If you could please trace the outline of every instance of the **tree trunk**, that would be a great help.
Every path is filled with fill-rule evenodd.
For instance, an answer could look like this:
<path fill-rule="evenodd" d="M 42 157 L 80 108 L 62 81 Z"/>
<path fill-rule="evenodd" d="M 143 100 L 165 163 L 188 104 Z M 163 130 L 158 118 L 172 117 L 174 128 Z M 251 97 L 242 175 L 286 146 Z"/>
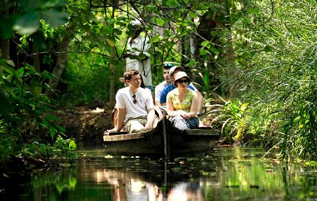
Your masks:
<path fill-rule="evenodd" d="M 116 50 L 115 46 L 111 46 L 111 54 L 110 52 L 111 58 L 109 68 L 110 72 L 109 95 L 109 106 L 110 108 L 114 108 L 115 104 L 115 94 L 116 96 L 115 87 L 115 66 L 114 62 L 116 59 Z M 117 0 L 111 0 L 112 4 L 112 13 L 111 17 L 114 18 L 115 16 L 115 12 L 118 6 L 119 1 Z M 113 34 L 110 38 L 115 39 L 115 37 Z M 105 15 L 107 14 L 107 10 L 105 7 Z M 113 28 L 115 28 L 113 22 L 112 24 Z M 107 104 L 104 105 L 107 106 Z"/>
<path fill-rule="evenodd" d="M 49 84 L 49 88 L 47 88 L 45 92 L 46 94 L 49 98 L 53 98 L 54 96 L 54 90 L 56 90 L 58 86 L 60 79 L 61 76 L 65 68 L 67 61 L 67 56 L 68 46 L 70 42 L 71 38 L 69 37 L 71 36 L 70 31 L 74 29 L 76 25 L 74 24 L 76 23 L 71 23 L 73 24 L 66 28 L 66 32 L 62 39 L 62 40 L 57 49 L 57 53 L 61 53 L 57 55 L 57 59 L 56 64 L 54 68 L 52 73 L 54 77 L 55 78 L 50 79 Z"/>
<path fill-rule="evenodd" d="M 188 36 L 183 36 L 181 39 L 181 65 L 187 67 L 186 65 L 189 61 L 190 55 L 190 48 L 189 50 L 190 45 L 189 43 Z"/>
<path fill-rule="evenodd" d="M 111 60 L 111 62 L 109 67 L 110 73 L 110 88 L 109 86 L 110 93 L 109 98 L 110 98 L 109 102 L 109 106 L 110 108 L 114 108 L 115 104 L 115 94 L 116 96 L 115 87 L 115 66 Z M 116 51 L 114 47 L 112 47 L 111 52 L 111 57 L 113 60 L 116 56 Z"/>
<path fill-rule="evenodd" d="M 38 53 L 39 52 L 38 50 L 38 46 L 34 41 L 33 46 L 33 53 L 35 53 L 35 55 L 33 59 L 33 65 L 36 71 L 36 72 L 40 73 L 40 57 Z M 42 83 L 40 79 L 38 77 L 35 82 L 34 84 L 33 82 L 33 96 L 35 97 L 39 97 L 41 95 L 42 87 Z"/>
<path fill-rule="evenodd" d="M 7 39 L 1 39 L 1 58 L 6 59 L 10 59 L 9 54 L 10 47 L 9 44 L 9 40 Z"/>
<path fill-rule="evenodd" d="M 233 0 L 217 0 L 216 2 L 224 7 L 224 11 L 218 10 L 210 10 L 203 15 L 200 19 L 200 23 L 197 29 L 198 33 L 206 40 L 210 41 L 214 44 L 219 44 L 219 46 L 214 46 L 219 49 L 222 46 L 219 43 L 219 36 L 214 36 L 210 34 L 211 31 L 215 31 L 226 28 L 231 31 L 230 7 Z M 210 59 L 209 61 L 205 61 L 207 64 L 201 63 L 200 66 L 207 66 L 206 72 L 210 73 L 209 78 L 210 76 L 210 89 L 220 85 L 220 80 L 215 79 L 215 75 L 217 72 L 217 67 L 214 60 Z M 231 44 L 228 46 L 231 48 L 224 50 L 227 53 L 219 56 L 225 56 L 230 66 L 234 60 L 232 46 Z M 197 37 L 197 48 L 196 56 L 199 55 L 198 51 L 201 47 L 201 43 L 203 40 L 199 37 Z M 233 91 L 227 91 L 223 92 L 220 87 L 218 93 L 230 96 Z M 231 33 L 228 34 L 229 38 L 228 43 L 231 42 L 230 37 Z M 231 71 L 226 74 L 230 77 L 231 75 Z"/>

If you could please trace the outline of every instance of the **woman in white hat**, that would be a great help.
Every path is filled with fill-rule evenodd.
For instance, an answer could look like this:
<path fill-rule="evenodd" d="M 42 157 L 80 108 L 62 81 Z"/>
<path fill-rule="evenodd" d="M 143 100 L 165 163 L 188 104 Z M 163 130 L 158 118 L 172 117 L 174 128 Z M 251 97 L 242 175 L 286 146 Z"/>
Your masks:
<path fill-rule="evenodd" d="M 198 110 L 198 94 L 187 87 L 190 82 L 190 79 L 185 72 L 177 72 L 174 76 L 174 81 L 175 89 L 168 93 L 167 98 L 167 111 L 171 121 L 175 127 L 182 130 L 198 128 L 199 124 L 199 120 L 196 115 Z"/>

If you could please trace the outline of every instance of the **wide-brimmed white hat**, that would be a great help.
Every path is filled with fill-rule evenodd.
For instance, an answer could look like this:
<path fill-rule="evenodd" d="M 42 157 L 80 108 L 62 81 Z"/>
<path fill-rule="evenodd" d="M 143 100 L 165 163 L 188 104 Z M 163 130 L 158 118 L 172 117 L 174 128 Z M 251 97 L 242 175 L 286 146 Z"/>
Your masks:
<path fill-rule="evenodd" d="M 182 71 L 183 72 L 177 72 L 174 76 L 174 86 L 176 81 L 177 83 L 177 80 L 181 80 L 179 79 L 186 77 L 190 83 L 191 80 L 186 73 Z"/>
<path fill-rule="evenodd" d="M 179 69 L 180 70 L 184 71 L 184 68 L 181 66 L 172 66 L 174 67 L 170 68 L 169 72 L 169 76 L 173 76 L 172 75 L 175 71 Z"/>

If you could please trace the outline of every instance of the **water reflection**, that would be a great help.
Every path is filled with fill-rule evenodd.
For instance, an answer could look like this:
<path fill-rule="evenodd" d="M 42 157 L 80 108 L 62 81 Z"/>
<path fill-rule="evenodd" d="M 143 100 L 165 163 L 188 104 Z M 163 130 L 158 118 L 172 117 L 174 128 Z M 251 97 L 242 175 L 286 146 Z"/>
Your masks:
<path fill-rule="evenodd" d="M 164 188 L 160 188 L 157 184 L 149 182 L 142 178 L 136 174 L 115 170 L 105 170 L 102 172 L 97 172 L 98 181 L 101 182 L 105 181 L 114 186 L 113 201 L 120 201 L 124 200 L 131 201 L 161 201 L 165 200 L 174 201 L 185 201 L 189 200 L 198 201 L 204 201 L 202 193 L 199 182 L 183 182 L 175 183 L 169 191 L 169 185 L 165 184 Z"/>
<path fill-rule="evenodd" d="M 167 200 L 171 201 L 182 200 L 187 200 L 204 201 L 203 195 L 200 186 L 200 177 L 203 172 L 209 172 L 210 173 L 215 171 L 215 164 L 213 160 L 207 164 L 202 165 L 199 157 L 192 158 L 186 157 L 178 158 L 167 162 L 162 159 L 157 159 L 132 157 L 130 158 L 109 158 L 103 159 L 102 164 L 104 165 L 97 165 L 96 160 L 92 160 L 89 158 L 82 158 L 78 175 L 82 175 L 81 179 L 87 179 L 87 177 L 83 177 L 83 175 L 92 175 L 93 179 L 99 184 L 107 183 L 112 185 L 112 197 L 114 201 L 124 200 L 133 201 L 160 201 Z M 199 166 L 201 170 L 196 170 Z"/>
<path fill-rule="evenodd" d="M 313 167 L 308 167 L 301 164 L 284 164 L 272 157 L 262 158 L 264 151 L 252 149 L 225 148 L 227 149 L 217 149 L 211 154 L 200 157 L 180 157 L 167 162 L 162 159 L 134 157 L 110 157 L 100 149 L 96 150 L 86 150 L 82 152 L 82 157 L 77 167 L 73 168 L 48 171 L 34 175 L 30 183 L 5 189 L 0 192 L 0 201 L 7 200 L 64 201 L 130 201 L 134 200 L 141 201 L 180 201 L 191 200 L 195 201 L 214 200 L 220 201 L 237 200 L 317 200 L 317 170 Z"/>

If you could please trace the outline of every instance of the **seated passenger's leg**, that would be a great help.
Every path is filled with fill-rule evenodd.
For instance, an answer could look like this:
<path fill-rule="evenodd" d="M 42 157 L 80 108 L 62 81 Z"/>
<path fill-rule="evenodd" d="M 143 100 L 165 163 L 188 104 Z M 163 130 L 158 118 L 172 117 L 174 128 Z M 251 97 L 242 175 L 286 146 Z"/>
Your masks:
<path fill-rule="evenodd" d="M 186 120 L 188 124 L 190 129 L 195 129 L 199 127 L 199 119 L 195 117 L 193 117 L 191 118 L 187 120 Z"/>
<path fill-rule="evenodd" d="M 138 121 L 138 119 L 132 119 L 134 120 L 129 120 L 126 124 L 126 129 L 129 133 L 139 131 L 145 130 L 145 128 L 143 124 Z"/>
<path fill-rule="evenodd" d="M 177 116 L 170 119 L 170 120 L 175 127 L 181 130 L 188 130 L 189 128 L 189 126 L 185 119 L 180 116 Z"/>

